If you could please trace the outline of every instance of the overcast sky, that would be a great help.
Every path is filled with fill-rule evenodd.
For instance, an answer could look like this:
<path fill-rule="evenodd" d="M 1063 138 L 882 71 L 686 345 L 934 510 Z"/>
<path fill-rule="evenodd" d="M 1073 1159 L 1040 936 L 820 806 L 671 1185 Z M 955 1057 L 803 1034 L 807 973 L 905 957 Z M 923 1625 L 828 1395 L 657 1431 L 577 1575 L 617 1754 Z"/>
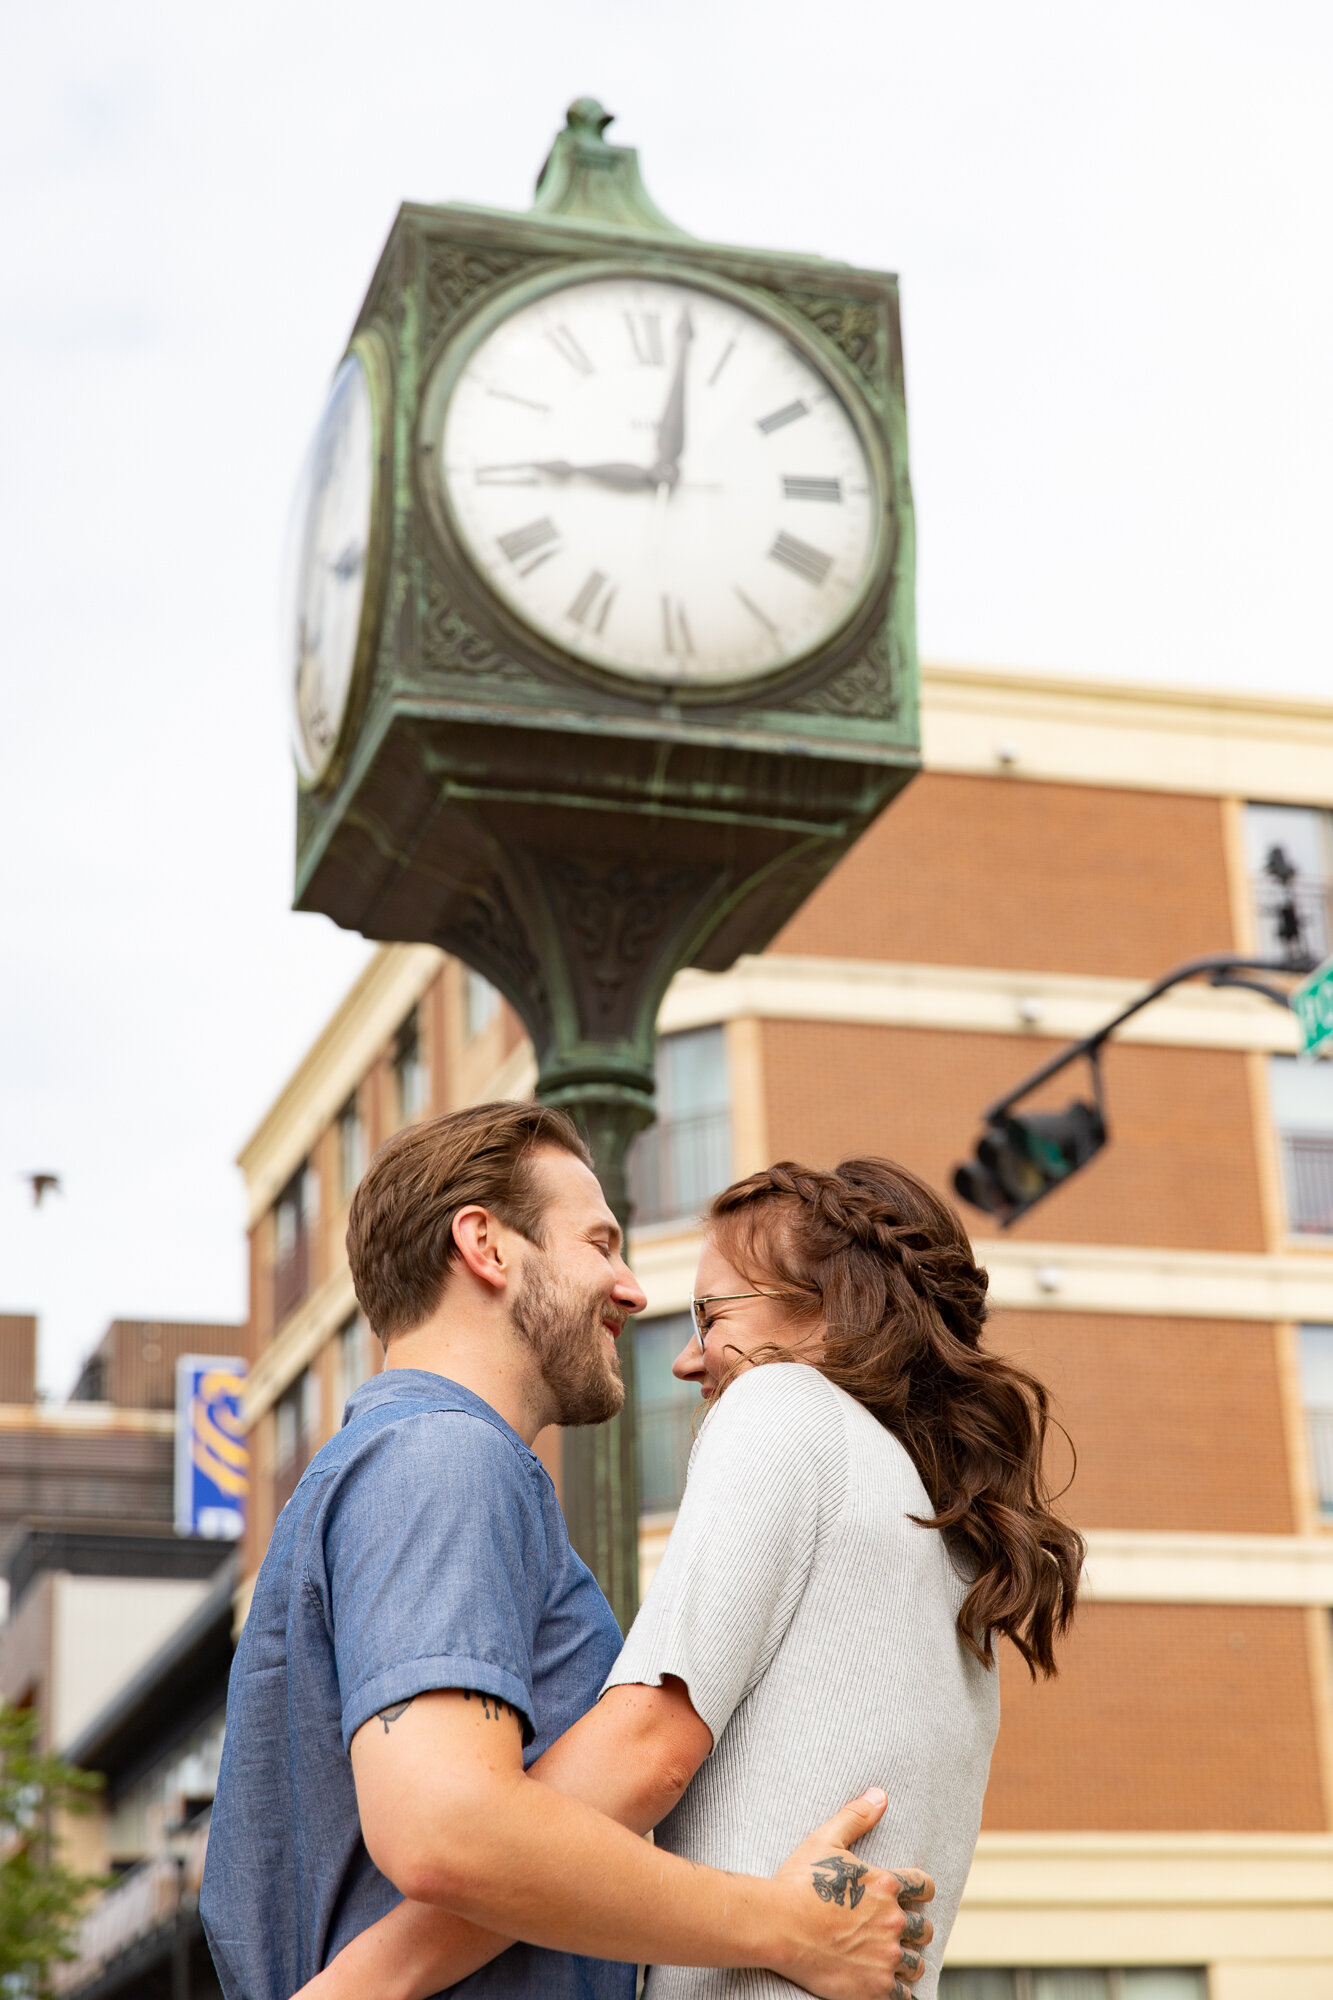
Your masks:
<path fill-rule="evenodd" d="M 8 383 L 0 471 L 4 670 L 0 733 L 0 1306 L 43 1315 L 42 1379 L 61 1392 L 111 1316 L 242 1317 L 246 1295 L 237 1148 L 363 959 L 364 944 L 289 908 L 294 793 L 275 635 L 279 554 L 294 473 L 387 229 L 403 198 L 521 207 L 570 98 L 601 95 L 667 214 L 700 236 L 818 251 L 901 273 L 919 546 L 919 630 L 924 657 L 1168 682 L 1331 694 L 1333 8 L 1297 0 L 1051 0 L 845 0 L 837 9 L 770 0 L 456 2 L 235 0 L 211 8 L 137 0 L 6 0 L 0 104 L 0 348 Z M 34 1211 L 20 1174 L 59 1171 L 64 1192 Z"/>

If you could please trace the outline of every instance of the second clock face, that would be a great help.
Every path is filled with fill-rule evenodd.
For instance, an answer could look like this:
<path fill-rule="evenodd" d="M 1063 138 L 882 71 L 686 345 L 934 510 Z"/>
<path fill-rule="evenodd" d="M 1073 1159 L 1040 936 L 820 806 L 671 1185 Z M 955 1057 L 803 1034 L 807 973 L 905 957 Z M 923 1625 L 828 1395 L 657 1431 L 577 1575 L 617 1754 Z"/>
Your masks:
<path fill-rule="evenodd" d="M 564 286 L 516 310 L 480 342 L 462 369 L 445 412 L 437 464 L 455 527 L 473 563 L 514 612 L 566 651 L 605 669 L 668 684 L 722 683 L 762 676 L 800 659 L 834 635 L 861 598 L 876 557 L 883 504 L 860 433 L 831 378 L 771 321 L 720 294 L 676 282 L 624 277 Z"/>

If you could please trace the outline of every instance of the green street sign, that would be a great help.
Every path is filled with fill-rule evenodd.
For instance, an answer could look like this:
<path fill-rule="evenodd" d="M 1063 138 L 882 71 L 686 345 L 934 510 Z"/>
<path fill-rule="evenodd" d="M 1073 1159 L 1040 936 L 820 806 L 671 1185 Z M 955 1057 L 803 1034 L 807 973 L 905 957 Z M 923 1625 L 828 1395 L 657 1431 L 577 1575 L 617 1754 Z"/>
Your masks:
<path fill-rule="evenodd" d="M 1305 979 L 1291 994 L 1291 1004 L 1298 1021 L 1302 1052 L 1308 1055 L 1333 1052 L 1333 958 L 1329 958 Z"/>

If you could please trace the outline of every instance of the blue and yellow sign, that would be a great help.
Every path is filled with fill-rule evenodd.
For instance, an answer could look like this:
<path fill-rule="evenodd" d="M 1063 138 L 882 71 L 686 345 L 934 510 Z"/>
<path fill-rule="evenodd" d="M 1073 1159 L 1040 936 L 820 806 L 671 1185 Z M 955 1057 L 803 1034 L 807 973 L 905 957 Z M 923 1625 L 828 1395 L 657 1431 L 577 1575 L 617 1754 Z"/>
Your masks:
<path fill-rule="evenodd" d="M 249 1454 L 242 1425 L 241 1400 L 247 1365 L 234 1357 L 181 1356 L 177 1363 L 175 1494 L 175 1522 L 177 1533 L 211 1539 L 238 1539 L 243 1531 L 249 1483 Z"/>

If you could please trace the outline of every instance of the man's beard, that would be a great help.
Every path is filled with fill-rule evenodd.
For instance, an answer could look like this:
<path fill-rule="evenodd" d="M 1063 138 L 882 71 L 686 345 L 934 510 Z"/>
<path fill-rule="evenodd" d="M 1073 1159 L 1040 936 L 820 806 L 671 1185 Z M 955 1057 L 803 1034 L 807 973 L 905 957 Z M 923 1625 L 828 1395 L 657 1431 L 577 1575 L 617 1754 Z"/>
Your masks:
<path fill-rule="evenodd" d="M 601 1423 L 620 1412 L 625 1394 L 618 1355 L 605 1353 L 603 1320 L 609 1309 L 604 1294 L 582 1294 L 553 1278 L 547 1257 L 539 1251 L 525 1250 L 522 1280 L 511 1302 L 510 1315 L 514 1327 L 536 1356 L 543 1378 L 557 1403 L 555 1421 L 567 1427 Z"/>

